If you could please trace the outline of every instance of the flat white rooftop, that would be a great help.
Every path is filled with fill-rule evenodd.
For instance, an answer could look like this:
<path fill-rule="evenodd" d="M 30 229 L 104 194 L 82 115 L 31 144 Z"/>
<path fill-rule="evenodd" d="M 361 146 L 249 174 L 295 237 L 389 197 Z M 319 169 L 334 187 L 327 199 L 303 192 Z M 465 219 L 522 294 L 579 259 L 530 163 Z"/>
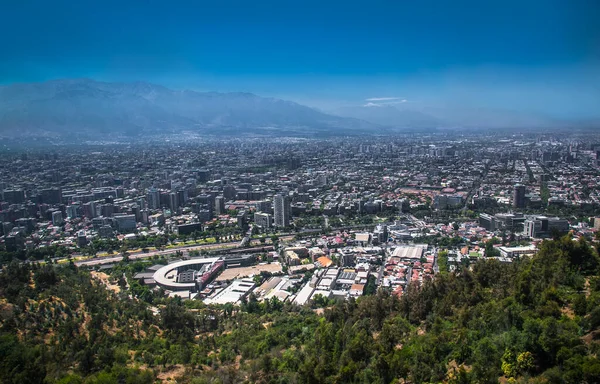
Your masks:
<path fill-rule="evenodd" d="M 420 259 L 427 248 L 427 245 L 411 245 L 407 246 L 400 246 L 394 249 L 392 256 L 395 257 L 405 258 L 412 259 Z"/>
<path fill-rule="evenodd" d="M 306 283 L 302 289 L 298 292 L 296 298 L 294 299 L 294 303 L 300 305 L 304 305 L 309 299 L 313 292 L 314 288 L 312 287 L 307 283 Z"/>
<path fill-rule="evenodd" d="M 237 303 L 241 298 L 247 294 L 253 289 L 255 285 L 253 279 L 239 279 L 233 281 L 230 285 L 215 295 L 214 297 L 205 299 L 203 303 L 210 304 L 216 304 Z"/>

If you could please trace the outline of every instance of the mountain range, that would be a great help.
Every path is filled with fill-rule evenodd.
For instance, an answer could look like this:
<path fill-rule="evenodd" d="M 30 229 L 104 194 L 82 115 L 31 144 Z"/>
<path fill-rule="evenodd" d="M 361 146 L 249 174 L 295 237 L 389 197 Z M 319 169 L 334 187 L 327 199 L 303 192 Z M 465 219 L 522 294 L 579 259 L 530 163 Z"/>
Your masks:
<path fill-rule="evenodd" d="M 270 133 L 274 130 L 280 133 L 326 134 L 333 132 L 367 132 L 382 129 L 378 125 L 357 119 L 331 115 L 297 103 L 274 98 L 265 98 L 249 93 L 198 92 L 187 90 L 172 90 L 162 86 L 143 82 L 127 83 L 112 83 L 83 79 L 57 80 L 40 83 L 14 84 L 0 87 L 0 135 L 9 137 L 19 135 L 58 136 L 93 136 L 113 134 L 133 136 L 187 132 L 210 134 L 223 134 Z"/>
<path fill-rule="evenodd" d="M 82 138 L 105 138 L 114 136 L 137 137 L 186 133 L 205 135 L 261 135 L 300 136 L 370 134 L 383 134 L 392 132 L 449 128 L 519 128 L 564 127 L 566 123 L 531 114 L 468 108 L 435 108 L 409 103 L 398 105 L 372 103 L 323 111 L 293 102 L 279 99 L 262 97 L 249 93 L 198 92 L 187 90 L 172 90 L 162 86 L 144 82 L 122 83 L 101 82 L 88 79 L 68 79 L 34 83 L 17 83 L 0 87 L 0 137 L 8 138 L 29 137 L 70 138 L 76 140 Z"/>

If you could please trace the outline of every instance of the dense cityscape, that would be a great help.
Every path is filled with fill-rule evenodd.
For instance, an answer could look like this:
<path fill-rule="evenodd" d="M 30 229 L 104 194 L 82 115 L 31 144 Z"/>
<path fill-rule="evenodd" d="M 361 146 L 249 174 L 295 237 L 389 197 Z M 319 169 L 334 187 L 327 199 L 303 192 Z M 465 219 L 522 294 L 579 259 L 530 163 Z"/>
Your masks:
<path fill-rule="evenodd" d="M 253 292 L 262 300 L 274 297 L 303 305 L 320 295 L 326 299 L 356 297 L 383 287 L 400 296 L 410 283 L 431 279 L 440 268 L 440 252 L 445 270 L 453 270 L 458 263 L 471 264 L 487 257 L 510 263 L 515 257 L 534 254 L 541 239 L 568 233 L 591 240 L 600 223 L 600 189 L 600 139 L 596 134 L 582 133 L 570 137 L 538 134 L 498 136 L 452 134 L 411 137 L 314 140 L 302 139 L 202 141 L 194 144 L 60 148 L 3 155 L 1 171 L 3 193 L 1 205 L 3 260 L 72 262 L 108 273 L 118 260 L 161 258 L 177 264 L 173 268 L 143 271 L 133 276 L 142 286 L 187 299 L 198 299 L 210 303 L 238 303 Z"/>

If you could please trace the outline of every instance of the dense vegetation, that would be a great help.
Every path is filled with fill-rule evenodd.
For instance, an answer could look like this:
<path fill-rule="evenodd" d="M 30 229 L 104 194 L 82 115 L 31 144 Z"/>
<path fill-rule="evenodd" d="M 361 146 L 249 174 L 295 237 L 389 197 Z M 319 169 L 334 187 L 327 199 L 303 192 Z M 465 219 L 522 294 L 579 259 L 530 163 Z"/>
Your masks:
<path fill-rule="evenodd" d="M 455 273 L 443 272 L 421 286 L 411 285 L 400 299 L 383 291 L 355 300 L 331 304 L 325 309 L 300 308 L 274 300 L 260 303 L 252 296 L 240 306 L 207 307 L 199 302 L 168 299 L 136 289 L 109 290 L 87 270 L 79 270 L 72 265 L 9 264 L 0 275 L 0 383 L 147 383 L 174 378 L 180 383 L 377 383 L 410 382 L 489 383 L 502 382 L 600 383 L 600 305 L 599 261 L 597 250 L 585 242 L 564 238 L 544 242 L 535 258 L 504 264 L 492 260 L 478 263 L 470 269 L 461 266 Z M 125 288 L 128 280 L 115 282 Z"/>

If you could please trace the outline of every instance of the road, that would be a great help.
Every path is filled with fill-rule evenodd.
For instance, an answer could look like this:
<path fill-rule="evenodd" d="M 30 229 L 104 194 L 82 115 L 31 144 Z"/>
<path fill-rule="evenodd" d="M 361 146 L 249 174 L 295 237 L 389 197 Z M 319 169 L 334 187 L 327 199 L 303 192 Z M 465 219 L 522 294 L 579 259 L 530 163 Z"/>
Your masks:
<path fill-rule="evenodd" d="M 128 258 L 131 260 L 135 260 L 151 258 L 155 256 L 159 256 L 172 254 L 179 250 L 189 254 L 190 251 L 213 250 L 217 250 L 236 249 L 241 248 L 239 242 L 230 242 L 228 243 L 222 243 L 198 245 L 191 245 L 173 248 L 164 250 L 150 251 L 146 253 L 140 252 L 129 254 Z M 119 262 L 123 259 L 123 255 L 117 255 L 83 260 L 73 262 L 77 266 L 94 266 Z M 294 235 L 285 235 L 280 237 L 280 241 L 288 241 L 293 239 Z M 260 241 L 257 239 L 252 239 L 248 245 L 260 245 Z"/>
<path fill-rule="evenodd" d="M 195 251 L 221 249 L 230 249 L 239 247 L 239 242 L 230 242 L 228 243 L 207 244 L 195 246 L 185 246 L 162 250 L 150 251 L 145 253 L 141 252 L 130 254 L 128 256 L 130 260 L 135 260 L 176 253 L 176 251 L 185 251 L 183 252 Z M 75 265 L 80 266 L 86 265 L 91 266 L 117 262 L 121 261 L 123 257 L 122 255 L 118 255 L 114 256 L 110 256 L 79 261 L 75 262 Z"/>
<path fill-rule="evenodd" d="M 131 260 L 145 259 L 165 255 L 172 254 L 179 250 L 188 253 L 191 251 L 214 250 L 222 250 L 243 248 L 241 242 L 229 242 L 227 243 L 219 243 L 196 245 L 188 245 L 162 250 L 158 250 L 146 252 L 129 253 L 128 258 Z M 73 263 L 78 266 L 94 266 L 119 262 L 123 259 L 123 255 L 116 255 L 112 256 L 100 257 L 76 261 Z M 336 228 L 330 230 L 342 230 L 368 227 L 374 225 L 355 225 Z M 291 241 L 295 236 L 295 234 L 286 234 L 278 236 L 280 241 Z M 299 234 L 316 233 L 321 232 L 323 229 L 308 229 L 299 231 Z M 260 240 L 255 238 L 250 240 L 247 246 L 260 245 Z M 68 258 L 55 260 L 58 262 L 66 262 Z M 269 237 L 265 241 L 270 242 Z"/>

